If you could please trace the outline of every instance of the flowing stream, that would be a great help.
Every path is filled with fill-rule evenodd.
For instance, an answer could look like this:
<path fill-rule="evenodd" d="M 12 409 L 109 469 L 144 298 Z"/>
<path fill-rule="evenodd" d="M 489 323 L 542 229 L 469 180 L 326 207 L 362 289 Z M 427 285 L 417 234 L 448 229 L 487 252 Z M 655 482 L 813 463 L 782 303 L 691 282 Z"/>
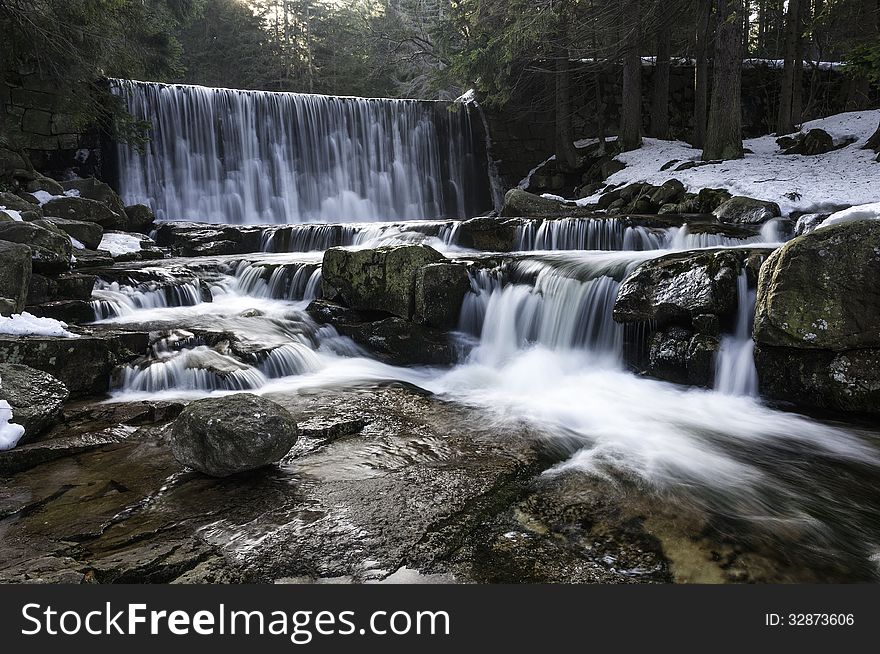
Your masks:
<path fill-rule="evenodd" d="M 149 356 L 118 371 L 112 401 L 165 397 L 195 397 L 224 392 L 294 393 L 400 380 L 479 411 L 503 439 L 507 426 L 524 423 L 559 454 L 560 463 L 545 474 L 579 470 L 627 483 L 705 512 L 731 533 L 753 534 L 774 546 L 802 547 L 826 562 L 839 562 L 863 576 L 880 576 L 880 507 L 868 489 L 880 480 L 880 448 L 875 430 L 827 422 L 774 408 L 759 398 L 751 335 L 755 296 L 744 271 L 739 277 L 736 321 L 721 337 L 713 390 L 690 388 L 636 376 L 624 364 L 625 329 L 611 318 L 620 282 L 642 262 L 675 251 L 709 247 L 773 246 L 783 239 L 777 224 L 740 237 L 690 226 L 640 227 L 615 218 L 520 221 L 514 250 L 473 271 L 456 338 L 462 343 L 462 358 L 451 367 L 394 367 L 378 361 L 330 327 L 316 324 L 305 311 L 310 301 L 321 297 L 321 257 L 326 248 L 421 242 L 450 255 L 478 261 L 484 254 L 460 247 L 461 220 L 484 210 L 486 166 L 478 161 L 468 111 L 429 103 L 352 99 L 133 83 L 118 86 L 135 116 L 155 121 L 155 139 L 144 155 L 120 148 L 121 183 L 127 202 L 149 202 L 160 218 L 265 224 L 261 252 L 248 255 L 144 263 L 133 273 L 100 280 L 92 297 L 96 322 L 161 332 Z"/>

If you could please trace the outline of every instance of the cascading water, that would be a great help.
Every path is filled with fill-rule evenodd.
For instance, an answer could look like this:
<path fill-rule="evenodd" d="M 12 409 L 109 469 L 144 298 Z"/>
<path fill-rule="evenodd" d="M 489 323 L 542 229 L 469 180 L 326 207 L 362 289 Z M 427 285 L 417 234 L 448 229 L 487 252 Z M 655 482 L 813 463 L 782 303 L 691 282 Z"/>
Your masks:
<path fill-rule="evenodd" d="M 622 220 L 614 218 L 544 220 L 538 226 L 533 220 L 518 228 L 517 237 L 517 250 L 523 251 L 538 250 L 611 250 L 634 251 L 661 249 L 664 243 L 664 230 L 638 226 L 628 226 Z"/>
<path fill-rule="evenodd" d="M 716 362 L 715 388 L 718 392 L 729 395 L 758 396 L 758 375 L 754 360 L 754 342 L 752 338 L 752 328 L 756 299 L 756 291 L 748 287 L 747 273 L 744 269 L 738 276 L 737 285 L 737 318 L 734 332 L 723 336 Z"/>
<path fill-rule="evenodd" d="M 95 313 L 95 320 L 98 321 L 132 314 L 139 309 L 152 309 L 170 307 L 193 306 L 202 302 L 202 292 L 198 282 L 175 283 L 163 286 L 155 283 L 145 283 L 134 285 L 121 284 L 117 281 L 109 282 L 98 280 L 93 291 L 91 305 Z"/>
<path fill-rule="evenodd" d="M 221 223 L 283 223 L 394 220 L 473 216 L 492 208 L 484 152 L 480 152 L 467 105 L 409 100 L 388 100 L 222 89 L 140 82 L 116 81 L 113 86 L 135 118 L 152 124 L 151 138 L 142 154 L 125 144 L 118 147 L 119 188 L 126 202 L 149 204 L 159 220 L 187 220 Z"/>

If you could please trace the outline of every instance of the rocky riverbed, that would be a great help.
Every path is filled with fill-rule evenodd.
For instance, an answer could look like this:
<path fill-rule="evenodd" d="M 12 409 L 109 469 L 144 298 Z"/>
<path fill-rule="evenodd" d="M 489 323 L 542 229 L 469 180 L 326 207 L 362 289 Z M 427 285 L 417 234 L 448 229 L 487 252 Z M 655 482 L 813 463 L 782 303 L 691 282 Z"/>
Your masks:
<path fill-rule="evenodd" d="M 561 209 L 557 202 L 513 190 L 500 217 L 403 223 L 263 226 L 154 222 L 147 207 L 126 207 L 109 188 L 91 179 L 59 183 L 39 175 L 12 151 L 5 151 L 0 216 L 0 297 L 5 333 L 0 334 L 0 401 L 7 402 L 13 446 L 0 452 L 0 581 L 85 582 L 610 582 L 614 583 L 839 581 L 873 580 L 878 575 L 880 446 L 874 423 L 880 404 L 876 359 L 880 346 L 880 308 L 876 296 L 880 222 L 858 221 L 816 229 L 778 218 L 778 208 L 717 192 L 687 195 L 680 184 L 612 190 L 603 207 Z M 235 428 L 209 458 L 191 417 L 196 400 L 221 397 L 216 419 Z M 253 427 L 286 424 L 259 435 L 259 456 L 247 448 L 248 420 Z M 240 392 L 259 394 L 267 403 L 246 403 Z"/>

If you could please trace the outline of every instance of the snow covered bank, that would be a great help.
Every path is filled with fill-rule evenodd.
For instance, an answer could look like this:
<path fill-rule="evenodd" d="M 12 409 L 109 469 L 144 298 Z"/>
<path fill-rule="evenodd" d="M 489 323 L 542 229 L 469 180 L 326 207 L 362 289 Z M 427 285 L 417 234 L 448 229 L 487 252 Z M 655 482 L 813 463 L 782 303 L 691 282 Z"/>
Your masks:
<path fill-rule="evenodd" d="M 49 318 L 40 318 L 26 312 L 19 314 L 14 314 L 10 317 L 0 315 L 0 334 L 19 336 L 47 336 L 71 338 L 76 338 L 76 335 L 68 331 L 66 323 Z"/>
<path fill-rule="evenodd" d="M 827 131 L 837 145 L 855 138 L 855 143 L 825 154 L 810 156 L 782 154 L 774 135 L 744 141 L 744 146 L 749 152 L 744 159 L 707 164 L 681 171 L 673 170 L 681 163 L 700 160 L 701 152 L 682 142 L 645 139 L 642 149 L 620 154 L 615 158 L 626 164 L 626 168 L 608 178 L 605 183 L 617 185 L 641 182 L 657 185 L 674 178 L 680 180 L 691 193 L 704 188 L 725 188 L 733 194 L 776 202 L 785 216 L 794 212 L 815 212 L 833 210 L 842 206 L 862 205 L 880 200 L 880 165 L 875 160 L 876 154 L 862 147 L 880 123 L 880 110 L 840 114 L 804 124 L 802 132 L 817 128 Z M 582 205 L 598 202 L 600 193 L 577 201 Z M 660 169 L 674 159 L 679 162 L 666 171 Z"/>

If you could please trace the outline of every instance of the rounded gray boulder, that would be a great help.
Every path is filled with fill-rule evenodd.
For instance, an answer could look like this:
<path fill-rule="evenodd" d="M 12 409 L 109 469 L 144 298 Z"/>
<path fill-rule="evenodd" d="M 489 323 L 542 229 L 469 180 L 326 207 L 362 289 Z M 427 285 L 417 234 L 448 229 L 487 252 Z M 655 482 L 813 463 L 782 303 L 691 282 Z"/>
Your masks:
<path fill-rule="evenodd" d="M 276 403 L 259 396 L 244 393 L 228 396 L 199 400 L 187 406 L 173 424 L 171 435 L 171 449 L 178 462 L 205 474 L 216 477 L 224 477 L 276 463 L 286 455 L 297 441 L 299 433 L 296 422 L 288 411 Z"/>

